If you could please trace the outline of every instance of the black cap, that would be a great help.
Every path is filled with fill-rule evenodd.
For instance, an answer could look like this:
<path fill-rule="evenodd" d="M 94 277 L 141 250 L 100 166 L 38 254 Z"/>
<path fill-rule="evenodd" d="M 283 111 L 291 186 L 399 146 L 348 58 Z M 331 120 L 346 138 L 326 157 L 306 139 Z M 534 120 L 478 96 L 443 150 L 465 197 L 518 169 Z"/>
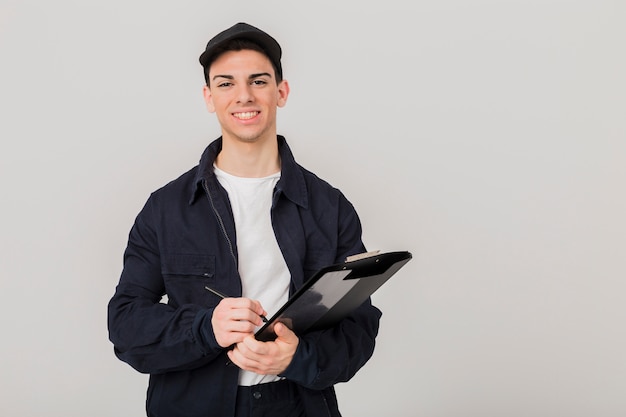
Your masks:
<path fill-rule="evenodd" d="M 259 45 L 265 52 L 275 67 L 278 75 L 282 79 L 282 72 L 281 59 L 282 51 L 280 46 L 276 40 L 268 34 L 257 28 L 246 23 L 240 22 L 218 34 L 209 41 L 204 52 L 199 57 L 200 64 L 206 69 L 216 57 L 215 54 L 217 48 L 227 42 L 234 39 L 247 39 Z"/>

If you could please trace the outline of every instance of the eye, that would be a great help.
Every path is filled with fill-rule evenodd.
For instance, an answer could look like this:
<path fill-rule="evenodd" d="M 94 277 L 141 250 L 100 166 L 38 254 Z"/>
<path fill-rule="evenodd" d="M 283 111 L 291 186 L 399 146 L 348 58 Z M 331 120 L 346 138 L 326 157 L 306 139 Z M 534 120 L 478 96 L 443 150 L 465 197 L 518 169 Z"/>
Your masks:
<path fill-rule="evenodd" d="M 222 88 L 233 86 L 232 85 L 232 83 L 228 81 L 225 81 L 220 83 L 216 86 Z"/>
<path fill-rule="evenodd" d="M 252 81 L 251 84 L 254 85 L 260 86 L 268 84 L 266 83 L 268 82 L 262 79 L 256 79 Z"/>

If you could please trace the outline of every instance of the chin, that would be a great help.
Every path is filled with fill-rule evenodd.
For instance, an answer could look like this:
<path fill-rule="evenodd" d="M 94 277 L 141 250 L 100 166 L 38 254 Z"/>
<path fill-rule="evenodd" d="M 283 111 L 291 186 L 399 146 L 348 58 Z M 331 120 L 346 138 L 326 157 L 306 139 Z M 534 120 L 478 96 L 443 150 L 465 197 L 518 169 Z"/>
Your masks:
<path fill-rule="evenodd" d="M 247 143 L 255 143 L 260 141 L 260 136 L 242 136 L 238 135 L 234 137 L 237 141 Z"/>
<path fill-rule="evenodd" d="M 267 134 L 264 130 L 263 132 L 241 132 L 238 134 L 233 135 L 233 137 L 237 140 L 241 142 L 248 143 L 256 143 L 262 141 L 263 139 Z"/>

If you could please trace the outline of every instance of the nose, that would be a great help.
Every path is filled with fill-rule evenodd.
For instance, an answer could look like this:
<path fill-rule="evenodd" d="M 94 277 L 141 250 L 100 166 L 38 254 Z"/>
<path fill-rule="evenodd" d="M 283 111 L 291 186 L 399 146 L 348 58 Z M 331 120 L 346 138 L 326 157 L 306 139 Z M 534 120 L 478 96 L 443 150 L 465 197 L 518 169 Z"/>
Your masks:
<path fill-rule="evenodd" d="M 251 102 L 255 99 L 254 98 L 251 87 L 248 83 L 243 83 L 245 84 L 241 84 L 238 86 L 237 95 L 237 102 L 240 103 L 247 103 Z"/>

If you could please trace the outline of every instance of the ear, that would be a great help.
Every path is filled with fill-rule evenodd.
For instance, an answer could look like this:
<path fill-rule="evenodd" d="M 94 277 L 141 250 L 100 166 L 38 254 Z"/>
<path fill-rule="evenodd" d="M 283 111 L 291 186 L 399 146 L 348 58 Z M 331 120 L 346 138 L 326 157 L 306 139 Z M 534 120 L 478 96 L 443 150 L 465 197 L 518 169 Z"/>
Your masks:
<path fill-rule="evenodd" d="M 289 95 L 290 89 L 288 82 L 285 80 L 283 80 L 279 83 L 278 88 L 278 95 L 277 106 L 279 107 L 283 107 L 286 105 L 287 99 Z"/>
<path fill-rule="evenodd" d="M 214 113 L 215 111 L 215 107 L 212 100 L 212 95 L 210 89 L 207 85 L 204 85 L 203 90 L 203 94 L 205 102 L 207 109 L 210 113 Z"/>

